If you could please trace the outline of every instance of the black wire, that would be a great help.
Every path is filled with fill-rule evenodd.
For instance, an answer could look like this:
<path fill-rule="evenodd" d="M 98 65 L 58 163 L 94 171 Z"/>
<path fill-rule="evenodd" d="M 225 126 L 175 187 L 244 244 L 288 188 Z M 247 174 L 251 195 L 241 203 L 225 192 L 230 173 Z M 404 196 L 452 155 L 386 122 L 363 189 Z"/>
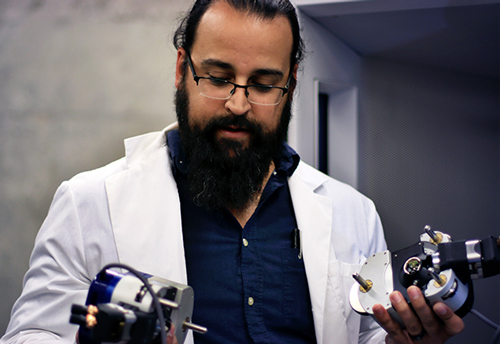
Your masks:
<path fill-rule="evenodd" d="M 492 344 L 500 344 L 500 327 L 498 327 L 498 328 L 495 332 L 492 342 Z"/>
<path fill-rule="evenodd" d="M 492 340 L 492 344 L 500 344 L 500 326 L 496 324 L 492 321 L 487 318 L 475 309 L 472 309 L 469 311 L 481 320 L 496 330 L 494 336 Z"/>
<path fill-rule="evenodd" d="M 165 329 L 165 320 L 160 302 L 158 297 L 155 293 L 147 279 L 140 272 L 129 266 L 121 263 L 110 263 L 102 268 L 101 273 L 104 272 L 108 269 L 115 268 L 121 268 L 127 270 L 141 280 L 141 281 L 147 289 L 150 294 L 151 294 L 157 314 L 160 325 L 161 339 L 161 343 L 167 344 L 167 337 Z"/>
<path fill-rule="evenodd" d="M 479 312 L 476 310 L 471 308 L 470 313 L 473 314 L 485 323 L 491 327 L 496 330 L 500 328 L 499 325 L 498 325 Z"/>

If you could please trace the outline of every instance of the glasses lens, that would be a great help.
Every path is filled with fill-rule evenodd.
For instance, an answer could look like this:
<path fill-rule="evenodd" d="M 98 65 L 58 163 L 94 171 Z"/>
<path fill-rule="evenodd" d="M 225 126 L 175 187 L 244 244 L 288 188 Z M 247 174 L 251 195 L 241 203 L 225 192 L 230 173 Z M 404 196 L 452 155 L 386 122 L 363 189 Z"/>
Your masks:
<path fill-rule="evenodd" d="M 213 78 L 205 79 L 203 78 L 198 80 L 198 89 L 200 94 L 208 98 L 224 100 L 230 98 L 232 94 L 232 90 L 236 87 L 232 83 L 228 83 L 223 80 Z M 283 90 L 263 85 L 252 85 L 247 88 L 247 97 L 249 102 L 260 105 L 276 105 L 280 102 L 283 95 Z"/>
<path fill-rule="evenodd" d="M 232 84 L 224 82 L 223 80 L 215 79 L 200 79 L 198 83 L 198 89 L 200 94 L 207 97 L 215 99 L 227 99 L 231 96 L 231 92 L 233 88 Z"/>
<path fill-rule="evenodd" d="M 283 93 L 282 89 L 265 86 L 252 86 L 248 88 L 248 100 L 253 103 L 257 104 L 266 105 L 275 105 L 279 103 L 282 97 Z"/>

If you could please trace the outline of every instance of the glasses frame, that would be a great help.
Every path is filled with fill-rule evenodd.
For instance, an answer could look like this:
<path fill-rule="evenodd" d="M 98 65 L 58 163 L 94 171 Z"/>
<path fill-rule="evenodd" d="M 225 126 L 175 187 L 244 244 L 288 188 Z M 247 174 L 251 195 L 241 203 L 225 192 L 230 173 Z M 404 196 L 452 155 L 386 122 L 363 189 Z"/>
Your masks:
<path fill-rule="evenodd" d="M 212 97 L 199 93 L 203 96 L 211 99 L 224 100 L 228 100 L 234 93 L 237 88 L 243 88 L 245 91 L 245 95 L 248 101 L 253 104 L 260 105 L 269 106 L 273 106 L 278 105 L 283 97 L 287 94 L 289 90 L 289 86 L 292 78 L 292 74 L 291 70 L 285 87 L 276 86 L 272 85 L 240 85 L 227 80 L 214 77 L 206 77 L 198 76 L 195 71 L 190 55 L 190 53 L 186 50 L 187 61 L 189 66 L 195 82 L 199 86 L 199 79 L 213 80 L 217 80 L 219 82 L 232 85 L 233 87 L 228 96 L 224 98 Z M 257 88 L 274 89 L 278 89 L 282 90 L 283 94 L 276 103 L 271 104 L 267 104 L 257 103 L 253 101 L 248 98 L 249 94 L 248 89 L 251 87 Z"/>

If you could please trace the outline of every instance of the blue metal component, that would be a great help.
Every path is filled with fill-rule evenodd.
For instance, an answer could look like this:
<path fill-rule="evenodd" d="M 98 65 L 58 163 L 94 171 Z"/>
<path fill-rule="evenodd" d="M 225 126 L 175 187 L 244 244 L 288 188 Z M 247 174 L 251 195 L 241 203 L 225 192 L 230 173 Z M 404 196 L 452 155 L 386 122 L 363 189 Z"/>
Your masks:
<path fill-rule="evenodd" d="M 111 299 L 114 289 L 118 283 L 125 275 L 110 269 L 103 271 L 96 276 L 90 286 L 89 291 L 86 302 L 86 306 L 90 304 L 95 305 L 102 303 L 109 303 Z"/>

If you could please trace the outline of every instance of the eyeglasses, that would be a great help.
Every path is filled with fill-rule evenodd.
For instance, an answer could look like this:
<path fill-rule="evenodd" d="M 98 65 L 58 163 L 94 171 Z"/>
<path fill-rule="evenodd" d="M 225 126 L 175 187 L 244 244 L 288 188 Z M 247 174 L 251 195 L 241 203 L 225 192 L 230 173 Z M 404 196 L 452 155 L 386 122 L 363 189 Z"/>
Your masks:
<path fill-rule="evenodd" d="M 198 91 L 201 95 L 211 99 L 226 100 L 232 96 L 237 88 L 241 88 L 245 89 L 245 94 L 249 102 L 258 105 L 275 105 L 279 104 L 284 96 L 289 90 L 289 86 L 292 75 L 291 71 L 288 78 L 286 86 L 282 87 L 271 85 L 256 84 L 246 85 L 239 85 L 225 79 L 210 76 L 208 77 L 201 77 L 196 75 L 189 53 L 187 53 L 187 60 L 195 82 L 197 83 Z"/>

